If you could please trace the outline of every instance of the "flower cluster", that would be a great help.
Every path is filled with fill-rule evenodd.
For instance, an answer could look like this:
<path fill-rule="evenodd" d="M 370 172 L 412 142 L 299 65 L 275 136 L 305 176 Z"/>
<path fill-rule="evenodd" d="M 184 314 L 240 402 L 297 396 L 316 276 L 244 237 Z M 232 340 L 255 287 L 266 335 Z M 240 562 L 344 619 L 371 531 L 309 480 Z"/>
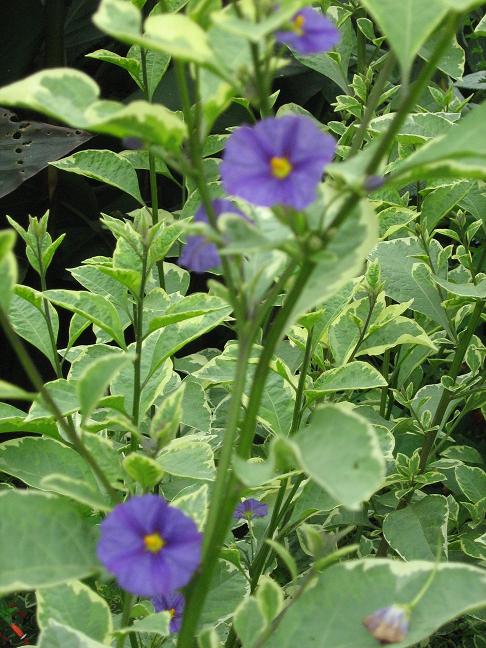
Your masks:
<path fill-rule="evenodd" d="M 164 499 L 155 495 L 148 494 L 134 497 L 115 507 L 102 523 L 100 538 L 97 548 L 97 554 L 100 561 L 115 577 L 122 588 L 135 595 L 154 597 L 154 607 L 158 610 L 170 610 L 172 618 L 171 629 L 177 629 L 185 600 L 176 591 L 188 584 L 200 562 L 201 550 L 201 535 L 192 519 L 178 509 L 169 505 Z"/>

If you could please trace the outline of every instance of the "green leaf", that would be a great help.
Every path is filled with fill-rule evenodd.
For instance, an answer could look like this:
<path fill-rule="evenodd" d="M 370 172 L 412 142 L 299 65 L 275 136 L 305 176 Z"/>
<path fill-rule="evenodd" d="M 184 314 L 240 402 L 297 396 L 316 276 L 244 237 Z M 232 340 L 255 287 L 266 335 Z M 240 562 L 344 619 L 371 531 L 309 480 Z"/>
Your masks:
<path fill-rule="evenodd" d="M 162 611 L 162 612 L 150 614 L 141 619 L 135 620 L 133 624 L 127 627 L 116 630 L 117 634 L 127 634 L 133 632 L 154 634 L 158 636 L 165 637 L 170 634 L 169 624 L 170 624 L 171 617 L 168 611 Z"/>
<path fill-rule="evenodd" d="M 150 50 L 145 50 L 145 62 L 147 81 L 147 91 L 148 101 L 152 100 L 154 93 L 167 70 L 170 62 L 170 56 L 165 53 L 157 52 Z M 143 76 L 141 71 L 142 67 L 141 48 L 136 45 L 129 49 L 128 56 L 139 63 L 139 72 L 138 74 L 139 84 L 143 89 Z"/>
<path fill-rule="evenodd" d="M 164 471 L 172 475 L 191 478 L 197 480 L 212 481 L 215 476 L 215 470 L 213 452 L 208 442 L 203 440 L 197 435 L 186 435 L 186 436 L 175 439 L 168 444 L 160 453 L 157 457 L 157 462 Z"/>
<path fill-rule="evenodd" d="M 12 325 L 17 333 L 45 355 L 49 360 L 52 366 L 56 371 L 56 357 L 57 353 L 52 349 L 57 340 L 59 325 L 57 313 L 51 304 L 44 300 L 41 293 L 27 286 L 16 285 L 10 304 L 9 317 Z M 52 325 L 53 339 L 52 344 L 49 334 L 49 330 L 45 314 L 45 308 L 48 308 Z"/>
<path fill-rule="evenodd" d="M 216 568 L 214 572 L 205 604 L 202 614 L 200 624 L 202 626 L 210 625 L 214 626 L 232 616 L 238 604 L 247 594 L 249 590 L 249 584 L 243 574 L 231 564 L 224 560 L 218 560 Z"/>
<path fill-rule="evenodd" d="M 369 201 L 360 201 L 357 207 L 351 212 L 335 234 L 324 251 L 315 255 L 316 266 L 312 272 L 293 310 L 288 326 L 301 315 L 327 301 L 353 277 L 361 272 L 364 261 L 377 240 L 378 229 L 376 215 Z M 327 211 L 326 216 L 331 223 L 339 207 L 334 203 Z M 326 281 L 321 280 L 325 275 Z"/>
<path fill-rule="evenodd" d="M 97 641 L 84 633 L 59 623 L 54 620 L 50 620 L 47 625 L 40 634 L 37 648 L 71 648 L 106 648 L 106 644 Z"/>
<path fill-rule="evenodd" d="M 183 14 L 172 14 L 152 15 L 145 21 L 143 37 L 141 33 L 141 15 L 139 11 L 122 0 L 102 0 L 97 12 L 93 15 L 93 21 L 99 29 L 121 41 L 131 44 L 137 44 L 146 48 L 165 53 L 178 59 L 201 63 L 213 62 L 213 55 L 205 33 L 198 24 Z"/>
<path fill-rule="evenodd" d="M 171 504 L 183 511 L 195 521 L 199 529 L 203 530 L 208 510 L 209 499 L 208 492 L 208 484 L 204 484 L 196 488 L 192 486 L 187 489 L 184 489 L 176 499 L 172 500 Z"/>
<path fill-rule="evenodd" d="M 36 393 L 28 392 L 17 386 L 2 380 L 0 380 L 0 399 L 11 400 L 27 400 L 29 401 L 35 399 L 37 395 Z"/>
<path fill-rule="evenodd" d="M 51 70 L 45 70 L 0 89 L 0 104 L 7 106 L 16 106 L 36 111 L 75 127 L 83 128 L 87 126 L 85 111 L 98 99 L 99 87 L 89 76 L 79 71 L 63 68 Z"/>
<path fill-rule="evenodd" d="M 378 370 L 368 363 L 359 361 L 355 361 L 340 367 L 323 372 L 314 383 L 313 387 L 305 392 L 308 399 L 311 402 L 317 398 L 321 398 L 327 393 L 343 391 L 349 391 L 382 387 L 387 385 L 386 381 Z"/>
<path fill-rule="evenodd" d="M 423 201 L 421 209 L 421 220 L 426 226 L 430 233 L 448 213 L 469 194 L 472 185 L 466 181 L 459 181 L 442 186 L 427 194 Z"/>
<path fill-rule="evenodd" d="M 145 204 L 141 196 L 136 172 L 132 165 L 123 157 L 109 150 L 84 150 L 56 162 L 50 162 L 51 165 L 63 171 L 69 172 L 84 176 L 115 187 L 120 190 L 132 196 L 139 204 Z"/>
<path fill-rule="evenodd" d="M 471 178 L 486 179 L 486 138 L 482 134 L 482 126 L 486 118 L 486 102 L 473 109 L 451 129 L 447 135 L 443 135 L 433 140 L 399 163 L 394 167 L 393 175 L 402 185 L 417 179 L 421 180 L 431 177 L 438 177 Z"/>
<path fill-rule="evenodd" d="M 79 378 L 76 387 L 78 395 L 80 407 L 80 411 L 85 421 L 88 418 L 105 392 L 108 386 L 112 380 L 124 366 L 133 360 L 133 355 L 121 353 L 118 355 L 111 354 L 107 356 L 99 358 L 89 365 Z"/>
<path fill-rule="evenodd" d="M 16 240 L 16 233 L 12 230 L 0 230 L 0 308 L 7 313 L 8 311 L 14 287 L 17 281 L 17 265 L 15 257 L 12 251 Z"/>
<path fill-rule="evenodd" d="M 425 253 L 417 238 L 409 237 L 379 242 L 370 255 L 370 260 L 378 259 L 380 265 L 382 278 L 385 285 L 385 293 L 395 301 L 400 303 L 412 301 L 410 308 L 427 316 L 442 326 L 445 330 L 449 330 L 449 324 L 442 303 L 442 298 L 432 280 L 422 272 L 414 275 L 412 271 L 415 265 L 425 266 L 416 257 Z M 439 245 L 431 246 L 431 255 L 433 263 L 436 264 L 439 251 Z"/>
<path fill-rule="evenodd" d="M 41 490 L 54 490 L 45 488 L 42 482 L 44 478 L 54 473 L 64 475 L 84 482 L 86 486 L 94 491 L 98 491 L 97 483 L 92 472 L 84 460 L 74 450 L 55 440 L 44 437 L 35 438 L 31 437 L 18 438 L 0 444 L 0 470 L 16 477 L 28 485 Z"/>
<path fill-rule="evenodd" d="M 439 277 L 434 276 L 433 279 L 436 283 L 446 290 L 454 295 L 457 295 L 463 297 L 467 297 L 480 300 L 486 300 L 486 279 L 479 281 L 476 285 L 472 283 L 465 283 L 463 284 L 451 282 Z"/>
<path fill-rule="evenodd" d="M 397 141 L 409 145 L 416 145 L 422 144 L 433 138 L 449 132 L 454 122 L 458 120 L 460 116 L 456 113 L 415 113 L 407 116 L 399 132 L 396 137 Z M 383 134 L 388 128 L 396 113 L 389 113 L 371 120 L 369 130 L 374 133 Z"/>
<path fill-rule="evenodd" d="M 0 89 L 0 104 L 7 106 L 17 106 L 42 113 L 52 118 L 66 123 L 76 128 L 80 128 L 117 137 L 137 137 L 172 150 L 177 150 L 186 134 L 186 126 L 180 117 L 161 105 L 153 105 L 145 101 L 135 101 L 126 105 L 118 102 L 99 100 L 99 87 L 89 76 L 78 71 L 64 68 L 42 70 L 22 80 Z"/>
<path fill-rule="evenodd" d="M 100 492 L 98 488 L 93 488 L 83 480 L 75 479 L 70 476 L 63 474 L 49 474 L 41 480 L 41 489 L 54 492 L 81 503 L 97 511 L 110 511 L 112 507 L 110 500 L 106 495 Z"/>
<path fill-rule="evenodd" d="M 314 586 L 309 588 L 289 609 L 276 629 L 265 643 L 265 648 L 290 648 L 297 645 L 301 648 L 315 648 L 317 636 L 332 648 L 376 648 L 377 642 L 363 625 L 363 619 L 380 608 L 396 604 L 409 604 L 419 592 L 435 567 L 434 563 L 414 561 L 407 563 L 401 563 L 395 560 L 371 559 L 373 560 L 349 561 L 332 566 L 319 576 Z M 401 648 L 413 647 L 432 634 L 442 625 L 467 612 L 486 604 L 486 577 L 484 570 L 467 565 L 448 563 L 440 564 L 428 590 L 413 611 L 408 636 L 399 644 Z"/>
<path fill-rule="evenodd" d="M 368 335 L 364 340 L 355 356 L 370 355 L 381 355 L 386 350 L 402 344 L 410 344 L 426 346 L 433 350 L 436 350 L 436 346 L 422 328 L 414 320 L 401 316 L 397 316 L 394 320 L 387 322 Z"/>
<path fill-rule="evenodd" d="M 106 298 L 100 295 L 82 291 L 73 291 L 60 289 L 58 290 L 49 290 L 44 292 L 44 296 L 48 298 L 53 303 L 84 317 L 107 333 L 113 339 L 117 342 L 120 347 L 125 348 L 125 344 L 124 337 L 119 315 L 112 303 Z"/>
<path fill-rule="evenodd" d="M 93 16 L 93 21 L 98 28 L 112 36 L 117 40 L 124 41 L 129 37 L 139 37 L 142 30 L 142 15 L 140 10 L 125 0 L 103 0 L 100 4 L 97 11 Z"/>
<path fill-rule="evenodd" d="M 110 610 L 105 600 L 93 591 L 90 587 L 79 581 L 70 581 L 63 584 L 48 588 L 39 589 L 36 594 L 37 602 L 37 621 L 41 631 L 45 629 L 51 620 L 67 625 L 72 629 L 81 631 L 91 638 L 103 643 L 107 642 L 112 631 L 112 622 Z"/>
<path fill-rule="evenodd" d="M 440 551 L 441 559 L 447 556 L 447 527 L 449 512 L 447 499 L 440 495 L 428 495 L 419 501 L 410 503 L 407 507 L 390 513 L 384 518 L 383 529 L 384 536 L 391 547 L 405 560 L 427 560 L 432 561 L 437 560 Z"/>
<path fill-rule="evenodd" d="M 79 405 L 76 392 L 75 383 L 63 379 L 59 379 L 46 383 L 44 386 L 56 404 L 63 415 L 71 414 L 79 409 Z M 45 417 L 51 418 L 55 416 L 50 409 L 46 405 L 40 394 L 33 403 L 26 420 L 31 421 Z"/>
<path fill-rule="evenodd" d="M 454 36 L 451 41 L 449 46 L 437 64 L 437 67 L 455 80 L 461 79 L 464 73 L 465 59 L 465 52 L 459 44 Z M 431 57 L 443 35 L 444 30 L 440 30 L 430 36 L 419 52 L 419 56 L 428 61 Z"/>
<path fill-rule="evenodd" d="M 343 405 L 326 405 L 315 410 L 309 425 L 298 433 L 293 439 L 297 448 L 297 458 L 303 470 L 317 483 L 328 491 L 330 495 L 347 508 L 356 510 L 362 502 L 367 501 L 382 484 L 384 479 L 384 459 L 381 453 L 376 433 L 368 421 L 355 413 L 346 409 Z"/>
<path fill-rule="evenodd" d="M 455 472 L 455 476 L 458 484 L 461 490 L 464 494 L 471 502 L 476 503 L 486 496 L 486 472 L 482 469 L 478 467 L 472 467 L 464 465 L 456 466 Z"/>
<path fill-rule="evenodd" d="M 126 56 L 121 56 L 114 52 L 105 49 L 102 49 L 86 54 L 86 57 L 110 63 L 126 70 L 141 88 L 139 81 L 140 77 L 140 61 L 135 58 L 128 55 Z"/>
<path fill-rule="evenodd" d="M 182 420 L 182 406 L 186 385 L 184 382 L 181 386 L 166 396 L 158 406 L 152 418 L 150 428 L 150 435 L 161 447 L 175 438 L 177 431 Z"/>
<path fill-rule="evenodd" d="M 193 303 L 194 309 L 189 311 L 185 310 L 187 302 L 175 307 L 171 312 L 179 318 L 179 310 L 185 313 L 191 312 L 190 318 L 170 323 L 165 320 L 163 328 L 155 331 L 146 337 L 145 343 L 153 349 L 151 373 L 155 371 L 167 358 L 173 355 L 191 341 L 203 335 L 225 321 L 233 310 L 220 298 L 206 295 L 204 301 L 201 297 L 200 305 Z M 191 295 L 188 299 L 192 302 L 198 299 L 193 300 Z"/>
<path fill-rule="evenodd" d="M 440 23 L 447 12 L 447 8 L 442 0 L 431 0 L 425 4 L 420 0 L 408 0 L 399 4 L 394 0 L 360 0 L 376 21 L 382 32 L 386 37 L 400 64 L 403 74 L 407 76 L 415 57 L 425 42 Z"/>
<path fill-rule="evenodd" d="M 78 508 L 66 499 L 42 493 L 12 490 L 0 492 L 0 531 L 3 538 L 15 538 L 15 542 L 2 542 L 0 548 L 0 593 L 5 594 L 10 592 L 54 585 L 78 578 L 85 578 L 98 569 L 95 554 L 95 536 L 93 527 L 80 512 Z M 36 542 L 40 537 L 43 542 Z"/>
<path fill-rule="evenodd" d="M 133 452 L 131 454 L 127 455 L 123 461 L 123 467 L 129 476 L 135 481 L 140 484 L 144 491 L 152 488 L 161 480 L 164 475 L 164 472 L 157 462 L 151 458 L 144 455 Z"/>

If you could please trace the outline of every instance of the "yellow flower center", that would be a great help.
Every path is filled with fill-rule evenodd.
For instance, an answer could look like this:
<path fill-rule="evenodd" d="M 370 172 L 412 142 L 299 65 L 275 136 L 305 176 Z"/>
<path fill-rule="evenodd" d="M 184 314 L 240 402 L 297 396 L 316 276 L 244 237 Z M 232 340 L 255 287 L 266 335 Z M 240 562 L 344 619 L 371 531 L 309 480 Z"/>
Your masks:
<path fill-rule="evenodd" d="M 152 553 L 157 553 L 164 547 L 166 543 L 164 539 L 157 533 L 154 533 L 145 535 L 144 539 L 145 549 Z"/>
<path fill-rule="evenodd" d="M 295 33 L 300 36 L 304 35 L 304 30 L 303 28 L 305 23 L 305 19 L 303 15 L 299 14 L 298 14 L 292 22 L 292 28 Z"/>
<path fill-rule="evenodd" d="M 169 608 L 169 613 L 171 618 L 173 618 L 175 614 L 175 608 L 171 608 L 170 610 Z"/>
<path fill-rule="evenodd" d="M 271 170 L 273 176 L 279 179 L 285 179 L 291 172 L 293 168 L 289 160 L 285 157 L 272 157 L 270 162 Z"/>

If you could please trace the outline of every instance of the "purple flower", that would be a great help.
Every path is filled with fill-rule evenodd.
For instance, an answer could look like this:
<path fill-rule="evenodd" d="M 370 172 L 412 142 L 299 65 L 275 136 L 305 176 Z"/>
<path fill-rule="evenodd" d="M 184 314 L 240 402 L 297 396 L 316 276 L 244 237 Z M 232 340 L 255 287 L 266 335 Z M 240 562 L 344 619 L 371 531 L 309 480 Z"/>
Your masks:
<path fill-rule="evenodd" d="M 304 55 L 326 52 L 333 48 L 340 41 L 340 34 L 338 30 L 332 22 L 319 12 L 310 7 L 305 7 L 294 15 L 291 21 L 289 31 L 280 31 L 276 33 L 277 40 L 289 46 L 298 53 Z"/>
<path fill-rule="evenodd" d="M 152 603 L 156 612 L 169 611 L 171 616 L 170 627 L 170 632 L 178 632 L 181 626 L 183 613 L 185 605 L 185 599 L 183 594 L 177 591 L 166 595 L 158 595 L 152 598 Z"/>
<path fill-rule="evenodd" d="M 179 260 L 181 265 L 195 272 L 202 273 L 220 264 L 220 257 L 216 245 L 210 242 L 203 235 L 193 235 L 188 237 L 185 245 Z M 223 213 L 232 213 L 242 217 L 246 218 L 230 201 L 222 199 L 215 199 L 212 203 L 215 214 L 217 218 Z M 196 212 L 194 218 L 194 222 L 203 222 L 208 223 L 208 217 L 204 208 L 201 206 Z"/>
<path fill-rule="evenodd" d="M 363 623 L 372 636 L 382 644 L 388 644 L 397 643 L 405 639 L 408 633 L 409 625 L 409 612 L 405 606 L 395 605 L 379 609 L 364 619 Z"/>
<path fill-rule="evenodd" d="M 101 533 L 97 548 L 97 556 L 103 564 L 116 578 L 121 587 L 131 593 L 142 596 L 154 596 L 158 594 L 167 594 L 186 585 L 190 580 L 200 561 L 201 535 L 192 519 L 156 495 L 147 494 L 133 497 L 122 504 L 117 505 L 101 524 Z"/>
<path fill-rule="evenodd" d="M 252 126 L 242 126 L 231 135 L 226 145 L 221 170 L 222 179 L 225 189 L 229 193 L 243 198 L 252 204 L 269 207 L 283 205 L 299 210 L 305 208 L 315 200 L 317 187 L 321 179 L 325 166 L 332 161 L 336 146 L 335 140 L 329 135 L 322 133 L 309 118 L 298 116 L 285 116 L 278 118 L 267 118 Z"/>
<path fill-rule="evenodd" d="M 265 517 L 268 512 L 268 506 L 260 501 L 253 498 L 249 498 L 240 503 L 236 508 L 234 512 L 233 516 L 236 520 L 243 519 L 250 520 L 254 518 Z"/>

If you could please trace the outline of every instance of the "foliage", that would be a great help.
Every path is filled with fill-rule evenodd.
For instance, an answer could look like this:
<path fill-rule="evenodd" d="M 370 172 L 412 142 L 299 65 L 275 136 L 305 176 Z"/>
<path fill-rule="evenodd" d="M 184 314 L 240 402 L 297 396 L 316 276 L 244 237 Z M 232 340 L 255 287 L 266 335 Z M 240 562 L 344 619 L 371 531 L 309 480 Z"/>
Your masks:
<path fill-rule="evenodd" d="M 20 57 L 0 90 L 3 182 L 0 195 L 6 195 L 49 164 L 50 210 L 40 217 L 10 217 L 0 233 L 0 327 L 26 378 L 0 380 L 0 596 L 23 596 L 36 607 L 39 635 L 28 638 L 40 648 L 158 647 L 249 648 L 292 646 L 373 647 L 381 637 L 370 619 L 399 646 L 484 647 L 486 593 L 485 344 L 486 260 L 485 3 L 478 0 L 326 0 L 253 0 L 103 0 L 98 4 L 70 1 L 56 37 L 54 4 L 47 0 L 46 67 L 29 75 Z M 80 259 L 56 201 L 64 182 L 78 191 L 77 213 L 95 234 Z M 17 121 L 10 107 L 44 116 L 49 123 Z M 57 37 L 71 66 L 52 65 Z M 108 92 L 104 78 L 121 79 L 122 92 Z M 399 634 L 384 621 L 399 618 Z M 83 194 L 98 197 L 87 209 Z M 11 624 L 7 604 L 0 618 Z M 33 30 L 28 52 L 40 36 Z"/>

